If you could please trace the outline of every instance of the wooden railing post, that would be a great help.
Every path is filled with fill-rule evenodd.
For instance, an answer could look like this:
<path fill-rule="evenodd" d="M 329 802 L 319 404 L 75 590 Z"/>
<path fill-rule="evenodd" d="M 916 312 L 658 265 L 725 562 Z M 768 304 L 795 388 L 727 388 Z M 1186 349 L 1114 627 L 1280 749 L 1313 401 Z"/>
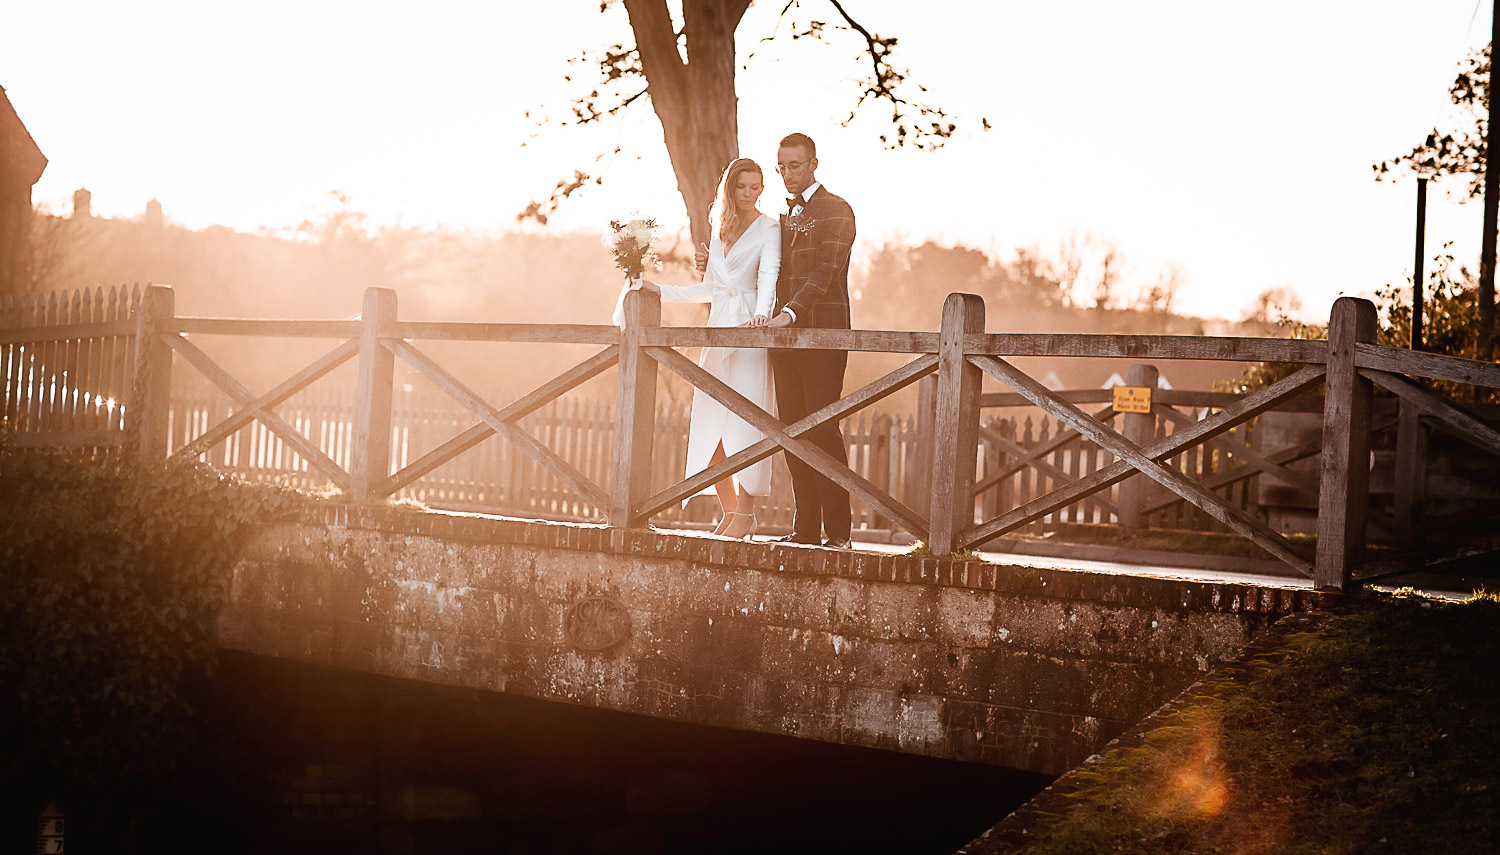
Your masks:
<path fill-rule="evenodd" d="M 1370 414 L 1372 383 L 1359 375 L 1354 362 L 1354 344 L 1374 342 L 1376 333 L 1376 309 L 1371 301 L 1343 296 L 1334 303 L 1329 323 L 1325 405 L 1318 518 L 1318 537 L 1314 582 L 1316 588 L 1342 590 L 1347 586 L 1352 567 L 1361 560 L 1365 542 L 1365 524 L 1370 468 Z"/>
<path fill-rule="evenodd" d="M 917 387 L 918 398 L 915 419 L 915 465 L 910 484 L 910 494 L 906 498 L 907 502 L 918 508 L 930 501 L 932 483 L 932 467 L 934 447 L 934 422 L 937 396 L 938 378 L 934 373 L 920 378 Z"/>
<path fill-rule="evenodd" d="M 1425 511 L 1427 459 L 1427 438 L 1420 421 L 1420 412 L 1406 400 L 1399 400 L 1395 464 L 1393 524 L 1396 544 L 1407 551 L 1422 546 L 1423 536 L 1419 522 Z"/>
<path fill-rule="evenodd" d="M 622 528 L 638 528 L 646 525 L 647 519 L 638 516 L 633 510 L 650 495 L 657 373 L 657 361 L 644 352 L 642 342 L 645 330 L 660 327 L 661 307 L 659 296 L 646 290 L 627 293 L 624 308 L 625 327 L 622 334 L 619 357 L 609 515 L 609 525 Z"/>
<path fill-rule="evenodd" d="M 959 534 L 974 524 L 974 485 L 978 448 L 979 402 L 982 379 L 981 370 L 967 359 L 964 349 L 965 333 L 984 333 L 985 309 L 982 297 L 954 292 L 945 299 L 940 330 L 937 399 L 934 415 L 929 547 L 934 556 L 946 556 L 956 548 Z"/>
<path fill-rule="evenodd" d="M 135 327 L 132 392 L 126 423 L 128 432 L 127 446 L 139 454 L 143 462 L 164 458 L 169 450 L 170 399 L 172 380 L 172 349 L 159 336 L 175 330 L 175 294 L 169 286 L 150 285 L 145 289 L 137 310 Z"/>
<path fill-rule="evenodd" d="M 367 288 L 364 293 L 354 421 L 350 451 L 350 491 L 353 502 L 364 502 L 385 497 L 385 483 L 389 477 L 394 365 L 394 353 L 380 345 L 379 337 L 382 331 L 397 320 L 397 295 L 392 289 Z"/>
<path fill-rule="evenodd" d="M 1119 523 L 1122 529 L 1128 532 L 1135 532 L 1145 527 L 1145 517 L 1142 511 L 1150 482 L 1146 476 L 1136 473 L 1121 483 L 1119 497 Z M 1154 441 L 1156 413 L 1126 413 L 1122 415 L 1124 437 L 1139 448 L 1149 447 Z M 1143 387 L 1156 390 L 1159 379 L 1159 370 L 1155 365 L 1133 364 L 1127 369 L 1126 386 Z"/>

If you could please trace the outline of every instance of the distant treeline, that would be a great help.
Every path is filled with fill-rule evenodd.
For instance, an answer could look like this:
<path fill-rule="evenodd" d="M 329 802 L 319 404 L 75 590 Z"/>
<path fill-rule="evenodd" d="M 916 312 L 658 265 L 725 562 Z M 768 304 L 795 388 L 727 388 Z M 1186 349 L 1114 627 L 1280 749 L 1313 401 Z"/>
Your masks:
<path fill-rule="evenodd" d="M 70 290 L 137 281 L 173 285 L 181 316 L 344 318 L 359 313 L 365 287 L 394 288 L 403 320 L 607 323 L 622 279 L 597 235 L 527 230 L 488 234 L 403 227 L 373 227 L 339 195 L 337 208 L 296 228 L 250 234 L 218 226 L 195 232 L 169 224 L 155 208 L 139 219 L 100 219 L 81 213 L 66 218 L 38 212 L 34 226 L 33 291 Z M 858 246 L 851 286 L 856 327 L 936 330 L 944 296 L 958 290 L 985 297 L 992 330 L 1022 331 L 1203 334 L 1207 333 L 1266 334 L 1266 315 L 1239 323 L 1181 316 L 1170 311 L 1174 294 L 1184 285 L 1183 271 L 1172 266 L 1141 282 L 1131 281 L 1116 247 L 1090 238 L 1069 237 L 1050 255 L 1029 247 L 1002 259 L 973 247 L 891 241 Z M 585 358 L 589 349 L 554 346 L 543 356 L 530 351 L 503 356 L 432 344 L 460 375 L 501 390 Z M 225 340 L 206 344 L 243 369 L 241 378 L 255 386 L 277 381 L 316 356 L 323 344 L 295 342 L 269 349 L 262 343 Z M 692 280 L 687 240 L 668 239 L 661 282 L 685 284 Z M 701 306 L 667 306 L 664 322 L 680 325 L 701 324 L 707 313 Z"/>

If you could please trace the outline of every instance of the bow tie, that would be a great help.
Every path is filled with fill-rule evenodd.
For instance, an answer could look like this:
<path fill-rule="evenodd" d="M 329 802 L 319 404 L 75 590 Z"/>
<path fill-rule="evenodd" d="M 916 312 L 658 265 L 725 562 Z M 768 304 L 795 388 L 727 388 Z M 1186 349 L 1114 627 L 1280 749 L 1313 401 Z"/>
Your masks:
<path fill-rule="evenodd" d="M 787 208 L 789 213 L 797 207 L 805 203 L 800 194 L 786 199 Z"/>

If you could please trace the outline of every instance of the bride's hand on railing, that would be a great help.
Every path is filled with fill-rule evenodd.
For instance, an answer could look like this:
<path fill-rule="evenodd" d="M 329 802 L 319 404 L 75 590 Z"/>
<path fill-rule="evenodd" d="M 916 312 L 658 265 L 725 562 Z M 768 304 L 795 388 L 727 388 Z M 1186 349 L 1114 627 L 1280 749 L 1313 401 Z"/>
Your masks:
<path fill-rule="evenodd" d="M 747 321 L 745 326 L 754 328 L 766 326 L 769 322 L 769 318 L 763 314 L 757 314 Z"/>

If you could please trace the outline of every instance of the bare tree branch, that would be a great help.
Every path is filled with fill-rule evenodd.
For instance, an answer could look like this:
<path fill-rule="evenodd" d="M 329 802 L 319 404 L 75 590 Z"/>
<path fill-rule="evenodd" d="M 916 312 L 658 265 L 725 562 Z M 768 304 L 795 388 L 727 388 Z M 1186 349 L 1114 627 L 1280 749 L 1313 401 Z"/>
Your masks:
<path fill-rule="evenodd" d="M 909 100 L 900 94 L 909 77 L 909 70 L 895 65 L 890 58 L 897 43 L 897 38 L 877 36 L 854 18 L 838 0 L 827 0 L 847 25 L 839 29 L 852 30 L 865 40 L 865 52 L 870 64 L 870 75 L 856 82 L 862 89 L 850 114 L 842 124 L 847 127 L 853 120 L 859 108 L 871 101 L 883 101 L 890 105 L 893 131 L 879 135 L 879 139 L 888 149 L 910 145 L 929 151 L 942 147 L 957 130 L 957 123 L 951 115 L 940 107 Z M 824 23 L 813 21 L 806 32 L 792 36 L 807 35 L 823 39 Z M 921 93 L 927 93 L 926 88 L 918 84 L 909 84 Z M 982 122 L 984 130 L 990 129 L 987 119 Z"/>
<path fill-rule="evenodd" d="M 586 67 L 597 83 L 572 103 L 570 118 L 553 121 L 542 112 L 537 125 L 583 126 L 618 116 L 644 96 L 652 102 L 666 132 L 667 146 L 696 232 L 706 229 L 706 207 L 723 157 L 735 155 L 734 33 L 751 0 L 683 0 L 683 29 L 676 31 L 666 0 L 599 0 L 601 13 L 622 4 L 628 13 L 636 44 L 619 43 L 569 59 L 570 67 Z M 853 108 L 842 124 L 847 127 L 863 106 L 877 101 L 889 105 L 891 129 L 878 136 L 887 149 L 910 145 L 928 151 L 942 147 L 956 131 L 959 123 L 942 108 L 906 97 L 910 90 L 925 94 L 926 88 L 909 80 L 910 72 L 891 60 L 898 39 L 878 36 L 854 18 L 839 0 L 827 0 L 842 21 L 834 24 L 814 19 L 798 23 L 803 0 L 787 0 L 776 20 L 775 30 L 760 43 L 780 38 L 785 21 L 792 41 L 807 38 L 829 41 L 832 30 L 849 31 L 864 40 L 860 60 L 869 59 L 868 75 L 855 81 L 859 89 Z M 547 200 L 533 201 L 517 218 L 545 223 L 562 201 L 590 184 L 602 184 L 602 177 L 577 169 L 572 177 L 560 179 Z M 989 120 L 981 119 L 982 129 L 990 130 Z"/>
<path fill-rule="evenodd" d="M 1410 153 L 1372 165 L 1376 181 L 1393 179 L 1404 171 L 1432 179 L 1453 175 L 1470 175 L 1468 198 L 1477 198 L 1482 195 L 1484 187 L 1484 168 L 1489 117 L 1485 105 L 1485 94 L 1491 82 L 1490 46 L 1469 53 L 1465 59 L 1455 80 L 1448 89 L 1452 104 L 1468 114 L 1465 124 L 1455 131 L 1444 132 L 1434 128 L 1422 145 L 1414 147 Z"/>

